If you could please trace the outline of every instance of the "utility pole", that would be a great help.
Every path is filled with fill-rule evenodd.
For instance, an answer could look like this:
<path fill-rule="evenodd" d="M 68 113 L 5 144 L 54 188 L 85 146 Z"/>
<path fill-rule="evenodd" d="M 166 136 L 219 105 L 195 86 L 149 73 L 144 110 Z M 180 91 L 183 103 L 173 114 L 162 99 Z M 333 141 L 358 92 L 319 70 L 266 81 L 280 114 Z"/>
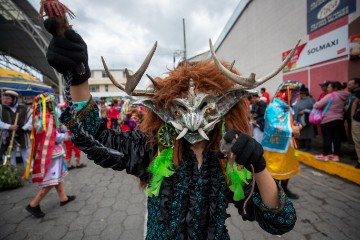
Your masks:
<path fill-rule="evenodd" d="M 184 61 L 188 60 L 187 59 L 186 44 L 186 37 L 185 24 L 185 20 L 183 17 L 183 29 L 184 43 Z"/>

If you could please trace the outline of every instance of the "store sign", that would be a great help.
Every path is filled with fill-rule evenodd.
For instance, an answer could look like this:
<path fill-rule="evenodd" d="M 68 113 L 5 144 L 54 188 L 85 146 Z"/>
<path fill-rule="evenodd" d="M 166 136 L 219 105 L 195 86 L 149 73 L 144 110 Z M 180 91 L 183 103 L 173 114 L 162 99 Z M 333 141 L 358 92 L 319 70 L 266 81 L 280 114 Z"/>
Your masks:
<path fill-rule="evenodd" d="M 350 50 L 349 49 L 350 54 L 350 58 L 351 60 L 355 59 L 359 59 L 360 57 L 360 34 L 358 34 L 350 36 L 349 40 Z"/>
<path fill-rule="evenodd" d="M 349 54 L 348 35 L 348 26 L 346 25 L 312 40 L 305 44 L 298 46 L 295 53 L 287 66 L 284 68 L 284 72 L 304 67 L 339 57 Z M 291 50 L 288 50 L 282 54 L 282 59 L 284 60 Z"/>
<path fill-rule="evenodd" d="M 348 15 L 356 10 L 356 0 L 307 0 L 307 33 L 309 34 L 339 19 Z"/>

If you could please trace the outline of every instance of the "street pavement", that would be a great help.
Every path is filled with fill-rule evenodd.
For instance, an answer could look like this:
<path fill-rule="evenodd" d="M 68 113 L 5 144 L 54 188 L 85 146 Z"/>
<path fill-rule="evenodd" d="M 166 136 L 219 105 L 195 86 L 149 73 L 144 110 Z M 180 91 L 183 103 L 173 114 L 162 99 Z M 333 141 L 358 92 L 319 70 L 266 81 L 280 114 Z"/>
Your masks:
<path fill-rule="evenodd" d="M 143 239 L 145 215 L 145 194 L 138 186 L 138 180 L 124 172 L 120 172 L 102 168 L 89 161 L 83 156 L 82 161 L 88 165 L 86 168 L 71 170 L 65 181 L 65 190 L 68 195 L 76 195 L 76 200 L 63 207 L 59 207 L 59 200 L 55 190 L 51 191 L 41 203 L 41 208 L 47 215 L 41 219 L 35 219 L 25 210 L 26 206 L 36 194 L 38 190 L 37 186 L 27 181 L 24 187 L 8 191 L 0 192 L 0 239 L 29 240 L 43 240 L 72 239 L 76 240 L 109 239 L 138 240 Z M 302 165 L 302 173 L 292 178 L 289 184 L 289 188 L 300 195 L 300 199 L 293 202 L 297 212 L 298 219 L 294 229 L 290 232 L 281 236 L 273 236 L 265 232 L 254 222 L 244 222 L 233 205 L 229 206 L 228 211 L 231 216 L 226 222 L 231 239 L 287 239 L 291 240 L 330 239 L 338 240 L 353 239 L 359 239 L 360 227 L 360 186 L 339 178 Z"/>

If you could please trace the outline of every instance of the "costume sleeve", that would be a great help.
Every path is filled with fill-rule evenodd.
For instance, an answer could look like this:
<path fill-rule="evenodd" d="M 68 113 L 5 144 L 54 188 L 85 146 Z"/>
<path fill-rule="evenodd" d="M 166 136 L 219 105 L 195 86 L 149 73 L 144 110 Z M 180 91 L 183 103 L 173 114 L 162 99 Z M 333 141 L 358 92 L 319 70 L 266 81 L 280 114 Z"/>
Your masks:
<path fill-rule="evenodd" d="M 148 175 L 147 168 L 153 156 L 151 145 L 147 143 L 147 139 L 145 135 L 138 131 L 124 132 L 124 133 L 112 130 L 113 129 L 104 129 L 101 124 L 101 120 L 99 116 L 99 110 L 95 102 L 91 98 L 86 106 L 81 110 L 77 112 L 76 116 L 78 123 L 71 115 L 67 107 L 59 119 L 74 135 L 72 140 L 76 147 L 85 153 L 90 160 L 94 160 L 95 164 L 99 165 L 105 168 L 111 168 L 115 170 L 122 170 L 126 169 L 126 172 L 130 174 L 138 177 L 143 181 L 148 181 Z"/>
<path fill-rule="evenodd" d="M 0 119 L 0 129 L 7 130 L 9 130 L 11 125 L 1 121 Z"/>
<path fill-rule="evenodd" d="M 285 194 L 281 187 L 278 184 L 279 194 L 279 205 L 275 208 L 270 208 L 264 204 L 262 200 L 259 192 L 256 186 L 255 190 L 252 194 L 252 196 L 246 204 L 244 212 L 244 201 L 234 202 L 234 204 L 238 209 L 240 215 L 242 216 L 243 220 L 253 221 L 257 221 L 260 227 L 267 232 L 274 235 L 281 235 L 293 229 L 294 226 L 297 219 L 295 210 L 291 201 Z M 249 184 L 245 190 L 246 199 L 250 192 L 251 184 Z"/>

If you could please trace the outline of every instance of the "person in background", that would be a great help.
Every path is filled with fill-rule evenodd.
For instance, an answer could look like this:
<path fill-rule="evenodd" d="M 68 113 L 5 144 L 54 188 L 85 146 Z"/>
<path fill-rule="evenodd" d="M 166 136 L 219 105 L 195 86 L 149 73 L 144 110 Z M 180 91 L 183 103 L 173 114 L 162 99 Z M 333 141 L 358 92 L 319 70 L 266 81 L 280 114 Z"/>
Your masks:
<path fill-rule="evenodd" d="M 38 183 L 40 190 L 27 206 L 25 209 L 36 218 L 41 218 L 45 216 L 40 207 L 40 203 L 54 186 L 56 190 L 60 201 L 60 206 L 63 206 L 75 199 L 75 196 L 70 196 L 66 195 L 63 186 L 64 177 L 68 174 L 63 160 L 64 150 L 61 145 L 65 134 L 60 132 L 58 117 L 55 110 L 56 106 L 55 102 L 55 98 L 52 94 L 44 93 L 34 97 L 33 113 L 32 136 L 35 136 L 32 140 L 32 145 L 30 154 L 31 160 L 34 159 L 32 178 L 33 183 Z M 31 161 L 29 162 L 25 173 L 25 178 L 29 178 Z"/>
<path fill-rule="evenodd" d="M 258 142 L 261 143 L 263 137 L 264 125 L 264 119 L 265 111 L 267 106 L 266 102 L 262 101 L 259 96 L 257 92 L 251 96 L 250 100 L 251 106 L 252 104 L 251 115 L 251 119 L 250 121 L 253 126 L 252 125 L 254 139 Z"/>
<path fill-rule="evenodd" d="M 294 137 L 298 137 L 302 126 L 295 124 L 292 118 L 292 112 L 291 107 L 297 90 L 301 87 L 301 83 L 289 80 L 282 83 L 279 87 L 272 101 L 266 109 L 265 116 L 264 136 L 262 141 L 262 145 L 264 149 L 264 155 L 267 164 L 267 168 L 271 175 L 275 180 L 280 181 L 286 195 L 292 199 L 298 199 L 299 195 L 289 190 L 288 185 L 290 178 L 300 173 L 300 167 L 296 152 L 295 150 Z"/>
<path fill-rule="evenodd" d="M 61 126 L 65 128 L 64 130 L 65 130 L 64 144 L 65 148 L 65 155 L 64 157 L 66 165 L 69 171 L 75 168 L 82 168 L 87 166 L 85 164 L 80 162 L 81 152 L 73 143 L 70 139 L 74 136 L 73 135 L 65 126 Z M 74 151 L 75 162 L 75 166 L 71 164 L 72 154 Z"/>
<path fill-rule="evenodd" d="M 14 91 L 8 90 L 3 93 L 3 104 L 0 105 L 0 140 L 1 144 L 0 149 L 0 159 L 5 154 L 10 143 L 11 135 L 12 131 L 16 130 L 16 132 L 13 150 L 11 154 L 11 164 L 16 166 L 16 151 L 17 147 L 19 147 L 24 166 L 26 168 L 27 164 L 30 151 L 30 133 L 32 122 L 32 109 L 25 105 L 20 105 L 18 102 L 19 94 Z M 14 125 L 16 113 L 20 113 L 19 114 L 17 125 Z"/>
<path fill-rule="evenodd" d="M 102 122 L 103 126 L 106 128 L 107 128 L 108 114 L 108 107 L 106 101 L 106 97 L 102 97 L 100 98 L 100 102 L 99 106 Z"/>
<path fill-rule="evenodd" d="M 268 105 L 269 104 L 271 100 L 270 95 L 267 91 L 266 93 L 266 88 L 261 88 L 261 93 L 262 97 L 265 97 L 266 99 L 266 104 Z"/>
<path fill-rule="evenodd" d="M 110 118 L 111 124 L 111 129 L 117 129 L 118 127 L 118 120 L 120 112 L 118 108 L 118 101 L 114 99 L 111 105 L 111 106 L 108 111 L 108 118 Z"/>
<path fill-rule="evenodd" d="M 344 109 L 345 102 L 350 93 L 346 90 L 342 90 L 341 82 L 329 82 L 327 89 L 328 94 L 320 100 L 315 103 L 313 107 L 317 109 L 324 109 L 330 100 L 331 102 L 320 124 L 322 134 L 323 138 L 323 153 L 315 156 L 317 160 L 326 161 L 331 160 L 336 161 L 340 161 L 340 156 L 339 158 L 341 143 L 341 136 L 343 127 Z"/>
<path fill-rule="evenodd" d="M 130 111 L 125 114 L 125 117 L 122 122 L 121 131 L 124 132 L 129 131 L 133 131 L 136 125 L 134 121 L 132 115 L 133 117 L 133 113 L 130 108 Z"/>
<path fill-rule="evenodd" d="M 354 144 L 351 133 L 352 131 L 352 126 L 351 128 L 352 122 L 351 111 L 351 107 L 353 100 L 355 100 L 356 96 L 355 98 L 356 93 L 360 92 L 360 78 L 353 78 L 349 80 L 347 85 L 347 89 L 350 93 L 350 94 L 345 103 L 345 112 L 344 116 L 347 123 L 348 130 L 349 136 L 349 143 Z M 357 160 L 357 157 L 356 150 L 353 155 L 353 158 Z"/>
<path fill-rule="evenodd" d="M 319 86 L 320 86 L 322 91 L 319 97 L 318 101 L 320 101 L 327 93 L 327 89 L 328 83 L 331 81 L 325 81 L 324 83 L 320 83 Z"/>
<path fill-rule="evenodd" d="M 357 157 L 357 161 L 358 161 L 355 167 L 355 168 L 359 169 L 360 167 L 360 78 L 352 78 L 348 83 L 348 89 L 351 93 L 350 97 L 348 98 L 350 107 L 349 105 L 348 109 L 351 128 L 351 133 L 354 144 Z"/>
<path fill-rule="evenodd" d="M 309 123 L 309 116 L 315 102 L 313 98 L 309 96 L 309 90 L 303 84 L 300 90 L 300 97 L 294 107 L 294 121 L 300 124 L 301 124 L 302 128 L 300 131 L 300 135 L 297 139 L 298 143 L 298 149 L 305 149 L 308 151 L 312 150 L 311 149 L 311 139 L 315 137 L 314 127 L 313 125 Z"/>

